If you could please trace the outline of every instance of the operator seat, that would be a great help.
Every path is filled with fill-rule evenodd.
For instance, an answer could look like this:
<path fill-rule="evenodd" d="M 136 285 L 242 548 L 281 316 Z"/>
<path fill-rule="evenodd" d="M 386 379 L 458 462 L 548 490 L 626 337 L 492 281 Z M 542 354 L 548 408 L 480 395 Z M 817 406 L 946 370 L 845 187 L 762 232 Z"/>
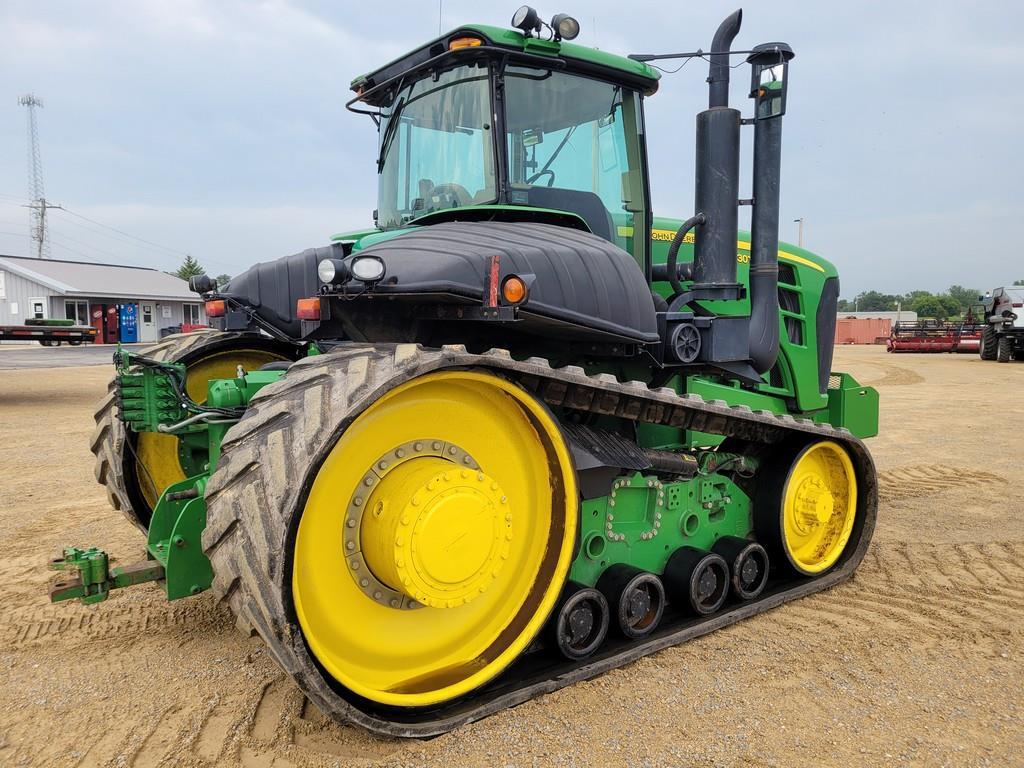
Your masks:
<path fill-rule="evenodd" d="M 535 207 L 572 212 L 580 216 L 588 226 L 592 233 L 605 240 L 614 243 L 613 234 L 614 230 L 613 221 L 600 197 L 593 192 L 545 186 L 531 186 L 528 191 L 528 204 Z"/>

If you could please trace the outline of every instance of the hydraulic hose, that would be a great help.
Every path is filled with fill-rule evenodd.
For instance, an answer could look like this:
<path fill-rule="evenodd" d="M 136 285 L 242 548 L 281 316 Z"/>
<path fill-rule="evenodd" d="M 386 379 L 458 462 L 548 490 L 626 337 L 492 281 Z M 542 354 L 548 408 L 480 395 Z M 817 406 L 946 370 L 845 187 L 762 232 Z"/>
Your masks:
<path fill-rule="evenodd" d="M 667 279 L 676 294 L 684 292 L 678 274 L 677 260 L 679 249 L 687 233 L 696 226 L 705 224 L 707 220 L 705 214 L 701 212 L 691 217 L 684 222 L 676 233 L 670 245 L 666 262 Z"/>

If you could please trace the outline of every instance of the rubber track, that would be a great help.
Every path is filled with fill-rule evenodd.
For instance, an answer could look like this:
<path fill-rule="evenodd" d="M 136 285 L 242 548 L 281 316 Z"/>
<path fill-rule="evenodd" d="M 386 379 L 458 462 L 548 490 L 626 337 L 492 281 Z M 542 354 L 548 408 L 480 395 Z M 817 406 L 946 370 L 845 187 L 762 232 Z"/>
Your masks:
<path fill-rule="evenodd" d="M 97 481 L 105 487 L 109 501 L 113 509 L 121 511 L 128 520 L 146 536 L 148 529 L 133 506 L 125 475 L 125 429 L 117 414 L 114 389 L 116 380 L 116 373 L 108 383 L 107 394 L 98 402 L 94 412 L 95 428 L 90 439 L 90 448 L 95 457 L 95 476 Z M 169 335 L 158 343 L 131 352 L 160 361 L 178 362 L 195 357 L 211 346 L 221 346 L 240 339 L 251 340 L 254 335 L 238 332 L 224 332 L 211 329 L 198 329 L 187 334 L 177 334 Z"/>
<path fill-rule="evenodd" d="M 656 651 L 712 631 L 795 598 L 818 592 L 848 579 L 863 558 L 874 528 L 877 500 L 874 464 L 864 444 L 846 430 L 810 421 L 676 393 L 668 388 L 652 390 L 641 382 L 621 382 L 607 373 L 590 376 L 580 367 L 555 368 L 539 357 L 516 362 L 504 349 L 475 355 L 459 345 L 430 350 L 413 344 L 385 345 L 350 344 L 324 355 L 307 358 L 293 365 L 282 380 L 261 390 L 242 419 L 226 435 L 219 464 L 205 489 L 209 515 L 202 543 L 214 569 L 213 593 L 231 607 L 240 629 L 259 633 L 280 665 L 320 710 L 342 722 L 352 722 L 380 734 L 413 737 L 432 736 L 584 679 L 590 678 Z M 287 552 L 292 548 L 295 528 L 308 491 L 320 465 L 346 427 L 384 393 L 419 375 L 450 368 L 487 370 L 515 381 L 549 405 L 731 436 L 746 441 L 772 444 L 797 435 L 835 440 L 847 447 L 856 466 L 860 487 L 858 519 L 851 542 L 836 568 L 819 578 L 772 584 L 758 600 L 731 606 L 708 619 L 672 618 L 642 642 L 608 644 L 594 656 L 579 663 L 557 662 L 548 654 L 526 654 L 493 682 L 464 698 L 428 711 L 390 710 L 360 701 L 333 688 L 309 653 L 294 617 Z"/>

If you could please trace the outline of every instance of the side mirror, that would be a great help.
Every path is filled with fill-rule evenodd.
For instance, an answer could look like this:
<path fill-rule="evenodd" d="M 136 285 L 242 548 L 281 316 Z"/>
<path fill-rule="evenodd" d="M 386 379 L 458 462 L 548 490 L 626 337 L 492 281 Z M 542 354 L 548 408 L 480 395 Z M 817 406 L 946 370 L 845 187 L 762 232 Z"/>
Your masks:
<path fill-rule="evenodd" d="M 756 46 L 746 60 L 751 64 L 752 70 L 750 97 L 755 100 L 755 120 L 780 117 L 785 114 L 788 79 L 788 62 L 794 55 L 792 50 L 786 43 L 769 43 Z"/>

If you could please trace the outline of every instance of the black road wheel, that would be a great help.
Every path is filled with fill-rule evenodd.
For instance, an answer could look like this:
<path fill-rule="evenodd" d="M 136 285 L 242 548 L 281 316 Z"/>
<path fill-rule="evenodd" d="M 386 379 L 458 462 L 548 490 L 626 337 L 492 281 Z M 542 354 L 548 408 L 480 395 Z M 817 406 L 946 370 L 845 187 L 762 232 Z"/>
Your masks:
<path fill-rule="evenodd" d="M 576 584 L 570 584 L 565 591 L 549 622 L 548 639 L 560 653 L 568 659 L 575 660 L 586 658 L 599 648 L 607 635 L 610 622 L 610 613 L 608 603 L 603 594 L 597 590 Z"/>
<path fill-rule="evenodd" d="M 996 358 L 997 348 L 997 339 L 994 328 L 990 324 L 986 324 L 983 329 L 979 346 L 979 355 L 982 360 L 992 360 Z"/>
<path fill-rule="evenodd" d="M 756 542 L 737 537 L 728 536 L 718 539 L 712 550 L 724 559 L 729 566 L 730 582 L 733 594 L 741 600 L 749 600 L 758 596 L 763 590 L 767 583 L 769 572 L 769 560 L 765 548 Z"/>
<path fill-rule="evenodd" d="M 721 555 L 692 547 L 684 546 L 673 552 L 665 568 L 665 580 L 671 593 L 697 615 L 709 615 L 719 610 L 725 601 L 729 590 L 729 567 Z"/>
<path fill-rule="evenodd" d="M 177 438 L 169 435 L 146 434 L 142 435 L 128 434 L 118 416 L 115 402 L 114 381 L 112 377 L 106 396 L 98 403 L 94 412 L 95 428 L 90 440 L 90 447 L 95 457 L 95 477 L 106 489 L 111 506 L 119 511 L 146 535 L 153 507 L 164 487 L 173 481 L 186 479 L 178 459 Z M 249 334 L 205 330 L 168 336 L 157 344 L 141 349 L 138 353 L 163 361 L 185 363 L 189 368 L 188 386 L 191 396 L 202 398 L 208 379 L 231 375 L 236 363 L 243 363 L 248 370 L 256 370 L 262 363 L 296 358 L 300 349 L 268 338 Z"/>
<path fill-rule="evenodd" d="M 654 631 L 661 620 L 665 604 L 665 593 L 660 579 L 655 575 L 624 564 L 617 564 L 608 568 L 601 576 L 596 587 L 604 595 L 615 615 L 617 629 L 626 637 L 633 639 L 643 637 Z"/>

